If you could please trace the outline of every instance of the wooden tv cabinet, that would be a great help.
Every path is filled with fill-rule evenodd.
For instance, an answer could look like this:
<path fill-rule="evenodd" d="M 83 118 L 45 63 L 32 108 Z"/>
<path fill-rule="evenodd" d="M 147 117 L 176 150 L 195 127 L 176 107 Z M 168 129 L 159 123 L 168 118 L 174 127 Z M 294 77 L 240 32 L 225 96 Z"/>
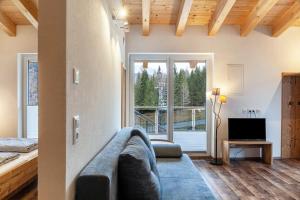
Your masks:
<path fill-rule="evenodd" d="M 266 163 L 271 165 L 273 161 L 272 154 L 272 143 L 267 141 L 230 141 L 226 140 L 224 141 L 223 142 L 223 160 L 224 164 L 230 164 L 230 148 L 261 148 L 263 149 L 262 153 L 263 161 Z"/>

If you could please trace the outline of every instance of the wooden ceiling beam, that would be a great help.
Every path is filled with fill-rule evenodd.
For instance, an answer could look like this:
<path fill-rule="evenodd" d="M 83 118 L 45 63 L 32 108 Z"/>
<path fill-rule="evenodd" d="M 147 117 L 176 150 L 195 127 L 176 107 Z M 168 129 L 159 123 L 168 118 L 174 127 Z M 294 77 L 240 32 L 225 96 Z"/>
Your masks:
<path fill-rule="evenodd" d="M 193 0 L 181 0 L 180 10 L 179 11 L 176 27 L 176 35 L 178 36 L 182 36 L 182 35 L 185 30 L 186 25 L 188 20 L 190 11 L 192 6 Z"/>
<path fill-rule="evenodd" d="M 268 13 L 274 6 L 279 0 L 259 0 L 256 5 L 252 10 L 248 16 L 244 24 L 241 26 L 240 35 L 244 37 L 248 35 L 251 31 L 255 29 L 255 28 L 264 18 Z"/>
<path fill-rule="evenodd" d="M 38 10 L 34 4 L 31 1 L 27 0 L 11 0 L 18 9 L 26 18 L 37 30 L 38 27 Z"/>
<path fill-rule="evenodd" d="M 142 14 L 143 20 L 142 24 L 143 28 L 143 34 L 144 36 L 148 36 L 150 32 L 150 14 L 151 4 L 151 0 L 142 0 Z"/>
<path fill-rule="evenodd" d="M 236 1 L 237 0 L 220 0 L 214 13 L 213 17 L 210 22 L 208 28 L 208 35 L 210 36 L 214 36 L 218 32 L 225 20 L 230 11 L 234 5 Z"/>
<path fill-rule="evenodd" d="M 283 33 L 285 31 L 291 26 L 295 23 L 295 22 L 300 16 L 300 0 L 296 0 L 292 6 L 274 23 L 273 28 L 272 35 L 273 37 L 277 37 Z"/>
<path fill-rule="evenodd" d="M 10 36 L 16 36 L 16 25 L 12 22 L 10 18 L 6 16 L 3 12 L 0 11 L 0 28 L 4 31 Z"/>

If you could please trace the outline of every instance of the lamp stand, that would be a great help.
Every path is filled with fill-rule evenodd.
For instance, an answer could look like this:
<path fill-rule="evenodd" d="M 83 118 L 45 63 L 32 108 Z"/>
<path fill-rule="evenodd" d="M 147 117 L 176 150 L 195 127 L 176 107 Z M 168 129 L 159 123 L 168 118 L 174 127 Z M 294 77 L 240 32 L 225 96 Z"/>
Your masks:
<path fill-rule="evenodd" d="M 218 150 L 217 146 L 218 138 L 217 140 L 218 136 L 217 138 L 218 132 L 218 118 L 214 118 L 216 119 L 216 129 L 215 134 L 216 132 L 215 137 L 215 158 L 213 158 L 210 162 L 210 164 L 215 165 L 222 165 L 223 163 L 222 159 L 218 159 L 217 154 L 218 156 L 217 150 Z"/>
<path fill-rule="evenodd" d="M 222 159 L 218 159 L 218 145 L 217 147 L 218 141 L 218 129 L 221 123 L 220 114 L 220 113 L 222 106 L 222 102 L 220 105 L 218 110 L 218 114 L 215 110 L 216 100 L 217 100 L 215 95 L 215 101 L 213 103 L 213 110 L 215 118 L 215 156 L 210 162 L 210 164 L 215 165 L 223 165 L 223 163 Z"/>

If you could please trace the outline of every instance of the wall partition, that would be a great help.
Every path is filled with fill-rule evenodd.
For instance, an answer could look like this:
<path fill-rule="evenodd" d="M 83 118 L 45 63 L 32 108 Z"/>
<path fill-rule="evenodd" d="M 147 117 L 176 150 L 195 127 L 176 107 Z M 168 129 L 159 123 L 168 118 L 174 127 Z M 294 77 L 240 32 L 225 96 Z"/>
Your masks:
<path fill-rule="evenodd" d="M 144 128 L 152 140 L 164 140 L 174 142 L 180 144 L 185 152 L 209 152 L 210 130 L 211 119 L 209 106 L 206 96 L 207 91 L 209 91 L 212 85 L 211 80 L 213 55 L 209 54 L 129 54 L 129 125 L 132 126 L 138 126 Z"/>

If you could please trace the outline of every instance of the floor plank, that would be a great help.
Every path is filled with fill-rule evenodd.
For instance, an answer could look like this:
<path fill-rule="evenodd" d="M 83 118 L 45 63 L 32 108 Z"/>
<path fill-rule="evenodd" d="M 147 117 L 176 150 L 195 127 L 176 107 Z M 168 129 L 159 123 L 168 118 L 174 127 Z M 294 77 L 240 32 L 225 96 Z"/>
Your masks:
<path fill-rule="evenodd" d="M 37 179 L 36 179 L 21 190 L 16 194 L 13 196 L 8 198 L 7 200 L 35 200 L 39 199 L 36 197 L 38 196 L 37 191 Z"/>
<path fill-rule="evenodd" d="M 264 199 L 285 200 L 300 200 L 300 160 L 296 159 L 284 159 L 280 160 L 275 160 L 272 166 L 256 161 L 250 160 L 232 161 L 230 166 L 226 165 L 218 166 L 210 165 L 208 160 L 193 160 L 193 161 L 208 184 L 221 200 L 233 200 L 237 199 L 246 200 L 260 200 Z"/>
<path fill-rule="evenodd" d="M 233 192 L 231 188 L 225 184 L 225 183 L 216 173 L 208 163 L 204 162 L 200 165 L 196 165 L 203 173 L 201 174 L 206 177 L 205 179 L 211 187 L 212 188 L 216 191 L 217 191 L 217 197 L 218 195 L 221 199 L 228 200 L 237 200 L 239 199 L 237 195 Z"/>

